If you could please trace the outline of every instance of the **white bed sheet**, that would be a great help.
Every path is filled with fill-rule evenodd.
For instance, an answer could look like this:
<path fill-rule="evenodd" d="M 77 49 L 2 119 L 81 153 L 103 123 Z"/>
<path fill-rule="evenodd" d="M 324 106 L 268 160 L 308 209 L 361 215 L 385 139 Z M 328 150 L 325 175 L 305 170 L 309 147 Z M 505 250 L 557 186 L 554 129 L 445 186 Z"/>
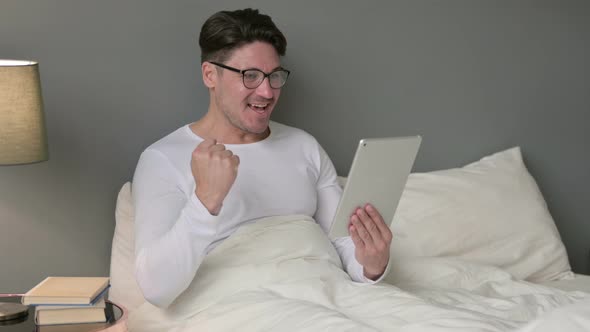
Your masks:
<path fill-rule="evenodd" d="M 568 279 L 552 281 L 541 282 L 540 284 L 542 285 L 559 289 L 566 291 L 582 291 L 590 293 L 590 276 L 581 274 L 575 274 L 573 279 Z"/>
<path fill-rule="evenodd" d="M 395 331 L 516 331 L 536 332 L 547 326 L 559 326 L 561 319 L 578 324 L 571 331 L 590 331 L 590 322 L 584 318 L 589 309 L 590 294 L 582 292 L 570 292 L 514 279 L 509 273 L 491 266 L 473 264 L 451 258 L 426 258 L 395 262 L 388 280 L 397 286 L 382 284 L 370 286 L 352 282 L 342 269 L 339 257 L 320 228 L 311 218 L 298 216 L 284 216 L 264 219 L 240 229 L 209 254 L 202 264 L 192 285 L 166 311 L 145 303 L 129 315 L 130 331 L 152 332 L 159 331 L 187 332 L 196 330 L 217 331 Z"/>

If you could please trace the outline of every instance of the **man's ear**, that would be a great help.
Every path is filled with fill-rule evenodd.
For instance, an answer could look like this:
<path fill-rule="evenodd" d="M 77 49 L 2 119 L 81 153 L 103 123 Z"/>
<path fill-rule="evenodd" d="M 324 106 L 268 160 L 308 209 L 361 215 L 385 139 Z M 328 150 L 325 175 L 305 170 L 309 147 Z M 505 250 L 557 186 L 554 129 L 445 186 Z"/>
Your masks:
<path fill-rule="evenodd" d="M 203 83 L 204 81 L 205 87 L 211 88 L 215 87 L 218 78 L 217 71 L 214 65 L 206 61 L 201 64 Z"/>

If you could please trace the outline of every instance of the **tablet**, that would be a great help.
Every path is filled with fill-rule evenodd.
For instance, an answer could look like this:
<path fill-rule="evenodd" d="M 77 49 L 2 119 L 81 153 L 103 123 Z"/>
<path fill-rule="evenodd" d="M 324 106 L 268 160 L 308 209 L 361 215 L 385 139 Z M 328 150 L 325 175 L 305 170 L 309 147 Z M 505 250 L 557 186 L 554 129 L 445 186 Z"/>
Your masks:
<path fill-rule="evenodd" d="M 386 224 L 390 226 L 419 148 L 421 141 L 421 136 L 409 136 L 406 137 L 370 138 L 360 140 L 348 176 L 329 234 L 331 238 L 349 236 L 348 226 L 351 216 L 357 207 L 363 207 L 366 203 L 370 203 L 377 208 Z"/>

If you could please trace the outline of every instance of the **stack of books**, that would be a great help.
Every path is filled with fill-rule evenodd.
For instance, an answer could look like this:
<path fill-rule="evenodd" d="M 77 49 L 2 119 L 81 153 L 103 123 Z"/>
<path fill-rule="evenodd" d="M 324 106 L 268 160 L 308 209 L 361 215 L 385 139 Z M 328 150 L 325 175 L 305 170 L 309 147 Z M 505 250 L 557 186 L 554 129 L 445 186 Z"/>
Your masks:
<path fill-rule="evenodd" d="M 48 277 L 27 292 L 22 298 L 23 305 L 31 305 L 35 306 L 35 324 L 42 325 L 72 324 L 89 323 L 103 323 L 107 321 L 107 317 L 105 313 L 105 296 L 109 286 L 109 277 Z"/>

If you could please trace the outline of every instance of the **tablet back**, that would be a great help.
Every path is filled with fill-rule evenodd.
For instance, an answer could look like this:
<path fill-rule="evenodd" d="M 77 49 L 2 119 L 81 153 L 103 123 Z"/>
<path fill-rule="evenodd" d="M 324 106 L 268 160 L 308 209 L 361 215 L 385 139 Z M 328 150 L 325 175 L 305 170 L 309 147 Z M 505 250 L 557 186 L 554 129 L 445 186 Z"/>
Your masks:
<path fill-rule="evenodd" d="M 350 216 L 357 207 L 363 207 L 366 203 L 370 203 L 377 208 L 386 224 L 390 226 L 420 145 L 422 136 L 409 136 L 405 137 L 373 138 L 362 139 L 358 145 L 342 196 L 339 203 L 329 235 L 333 237 L 340 237 L 349 236 L 348 227 Z"/>

